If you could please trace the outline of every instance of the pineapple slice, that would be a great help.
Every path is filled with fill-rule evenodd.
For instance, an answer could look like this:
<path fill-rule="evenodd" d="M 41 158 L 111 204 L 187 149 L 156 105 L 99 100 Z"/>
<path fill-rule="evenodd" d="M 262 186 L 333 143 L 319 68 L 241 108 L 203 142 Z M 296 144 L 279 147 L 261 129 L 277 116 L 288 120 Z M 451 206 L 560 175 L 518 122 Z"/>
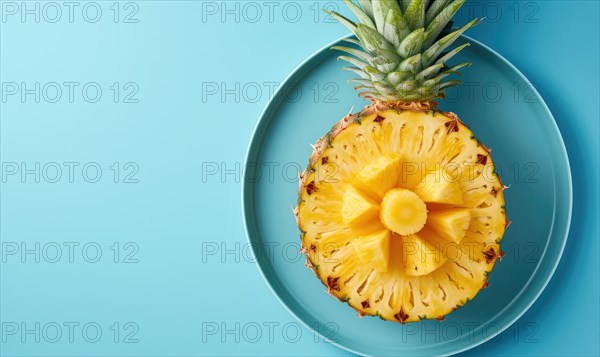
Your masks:
<path fill-rule="evenodd" d="M 356 187 L 349 185 L 344 194 L 343 199 L 341 216 L 344 224 L 358 224 L 366 222 L 377 216 L 379 212 L 379 207 L 377 203 L 357 189 Z"/>
<path fill-rule="evenodd" d="M 471 220 L 471 214 L 469 209 L 448 209 L 446 210 L 442 210 L 431 212 L 428 216 L 427 223 L 437 233 L 444 238 L 456 243 L 460 243 L 465 236 Z"/>
<path fill-rule="evenodd" d="M 433 174 L 427 174 L 419 185 L 415 188 L 415 192 L 427 203 L 437 203 L 455 205 L 462 205 L 463 201 L 462 194 L 459 183 L 454 180 L 446 173 L 440 170 Z"/>
<path fill-rule="evenodd" d="M 403 323 L 444 316 L 474 297 L 485 284 L 488 275 L 500 254 L 499 242 L 505 230 L 505 219 L 503 187 L 497 175 L 466 175 L 472 168 L 472 158 L 477 158 L 479 165 L 493 165 L 488 152 L 479 143 L 468 128 L 453 117 L 437 112 L 409 112 L 394 109 L 362 113 L 353 120 L 346 118 L 318 145 L 311 159 L 311 167 L 301 175 L 299 206 L 295 211 L 302 234 L 303 251 L 307 254 L 307 263 L 326 286 L 329 293 L 346 302 L 362 314 L 377 315 L 384 319 Z M 459 167 L 455 172 L 431 172 L 421 181 L 421 169 L 414 184 L 400 183 L 400 167 L 408 167 L 413 163 L 420 167 L 432 167 L 432 163 L 439 163 L 444 167 Z M 332 167 L 336 170 L 335 180 L 321 180 L 329 174 Z M 483 166 L 472 172 L 482 172 Z"/>
<path fill-rule="evenodd" d="M 401 235 L 408 235 L 413 234 L 421 230 L 425 224 L 427 219 L 427 208 L 424 202 L 420 199 L 418 195 L 413 192 L 406 189 L 397 188 L 388 191 L 382 199 L 380 217 L 382 222 L 388 229 Z"/>
<path fill-rule="evenodd" d="M 381 157 L 367 164 L 360 172 L 357 177 L 356 184 L 359 188 L 368 194 L 374 199 L 381 200 L 387 191 L 395 187 L 398 179 L 398 174 L 400 159 L 398 155 L 392 153 Z"/>
<path fill-rule="evenodd" d="M 377 272 L 387 272 L 389 259 L 390 245 L 390 232 L 387 230 L 383 230 L 367 236 L 359 237 L 353 240 L 353 244 L 354 250 L 357 256 L 362 262 L 364 264 L 372 265 Z"/>

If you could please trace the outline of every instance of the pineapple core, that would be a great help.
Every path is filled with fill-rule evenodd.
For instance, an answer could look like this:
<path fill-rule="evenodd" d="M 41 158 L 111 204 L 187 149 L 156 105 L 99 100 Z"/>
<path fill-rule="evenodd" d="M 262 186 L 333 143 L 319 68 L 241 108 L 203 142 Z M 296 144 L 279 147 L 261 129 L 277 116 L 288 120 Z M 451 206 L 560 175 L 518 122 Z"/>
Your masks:
<path fill-rule="evenodd" d="M 425 225 L 427 218 L 427 209 L 426 205 L 418 195 L 408 189 L 397 188 L 388 191 L 385 195 L 381 203 L 380 219 L 384 226 L 390 230 L 401 235 L 409 235 L 419 232 Z"/>

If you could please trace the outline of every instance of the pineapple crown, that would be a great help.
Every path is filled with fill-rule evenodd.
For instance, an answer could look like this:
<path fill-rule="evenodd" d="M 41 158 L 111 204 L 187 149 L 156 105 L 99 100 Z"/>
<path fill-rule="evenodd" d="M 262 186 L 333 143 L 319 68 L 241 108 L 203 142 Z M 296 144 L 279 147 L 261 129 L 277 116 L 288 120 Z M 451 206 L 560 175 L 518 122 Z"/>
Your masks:
<path fill-rule="evenodd" d="M 340 56 L 339 59 L 349 62 L 353 66 L 343 68 L 360 76 L 350 81 L 358 83 L 359 96 L 385 102 L 422 102 L 444 97 L 444 89 L 460 84 L 460 80 L 443 80 L 451 74 L 459 74 L 458 70 L 472 63 L 466 62 L 451 67 L 445 66 L 448 60 L 470 44 L 466 43 L 446 52 L 449 46 L 469 28 L 479 23 L 479 19 L 475 19 L 458 29 L 453 29 L 451 19 L 466 0 L 358 0 L 358 5 L 352 0 L 343 0 L 359 21 L 355 23 L 337 12 L 327 11 L 330 15 L 351 30 L 357 39 L 343 40 L 356 46 L 334 46 L 333 49 L 345 52 L 352 56 Z"/>

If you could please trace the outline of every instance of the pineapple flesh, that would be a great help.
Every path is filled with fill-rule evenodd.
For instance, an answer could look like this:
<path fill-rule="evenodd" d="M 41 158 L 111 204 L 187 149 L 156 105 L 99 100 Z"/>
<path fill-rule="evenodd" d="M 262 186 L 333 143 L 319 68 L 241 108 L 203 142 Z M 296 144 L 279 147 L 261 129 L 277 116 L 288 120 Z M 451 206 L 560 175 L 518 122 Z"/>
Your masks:
<path fill-rule="evenodd" d="M 348 6 L 360 21 L 356 23 L 336 13 L 331 14 L 352 30 L 357 37 L 359 47 L 336 47 L 355 57 L 341 57 L 355 65 L 349 69 L 361 76 L 361 94 L 373 102 L 359 113 L 347 115 L 316 143 L 307 168 L 300 177 L 299 203 L 295 211 L 307 262 L 332 295 L 347 303 L 362 315 L 371 315 L 402 323 L 434 318 L 440 319 L 473 298 L 487 283 L 488 276 L 501 254 L 500 245 L 507 223 L 504 207 L 503 185 L 495 171 L 489 150 L 478 141 L 472 132 L 455 114 L 441 111 L 432 100 L 443 96 L 443 89 L 456 83 L 440 80 L 466 64 L 447 68 L 446 61 L 465 46 L 442 53 L 464 30 L 473 25 L 475 20 L 458 30 L 451 30 L 450 19 L 464 1 L 362 1 L 358 4 L 345 0 Z"/>

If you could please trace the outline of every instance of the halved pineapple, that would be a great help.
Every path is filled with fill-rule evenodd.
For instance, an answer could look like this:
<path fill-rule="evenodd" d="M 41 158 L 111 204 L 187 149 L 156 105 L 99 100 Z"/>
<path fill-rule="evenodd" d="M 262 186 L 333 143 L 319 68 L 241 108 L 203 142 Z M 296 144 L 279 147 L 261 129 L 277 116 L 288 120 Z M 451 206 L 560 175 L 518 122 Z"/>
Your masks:
<path fill-rule="evenodd" d="M 330 12 L 331 16 L 347 27 L 356 37 L 334 48 L 347 54 L 338 58 L 352 64 L 345 69 L 355 74 L 359 95 L 373 102 L 356 115 L 348 115 L 317 143 L 306 171 L 301 175 L 298 206 L 296 213 L 308 262 L 331 294 L 348 303 L 362 314 L 378 315 L 382 318 L 403 323 L 428 318 L 440 318 L 474 297 L 486 283 L 488 274 L 501 254 L 499 245 L 506 227 L 503 188 L 488 152 L 454 113 L 438 112 L 436 99 L 443 98 L 445 89 L 457 85 L 459 81 L 446 79 L 471 63 L 448 64 L 450 60 L 469 44 L 449 48 L 465 31 L 479 22 L 477 18 L 454 30 L 451 20 L 463 4 L 464 0 L 442 1 L 403 0 L 363 1 L 343 0 L 358 21 L 354 21 L 336 12 Z"/>
<path fill-rule="evenodd" d="M 480 144 L 469 129 L 452 114 L 435 111 L 411 111 L 392 108 L 371 107 L 356 115 L 350 115 L 337 124 L 317 145 L 309 166 L 301 177 L 298 206 L 296 212 L 308 263 L 333 295 L 347 302 L 361 314 L 378 315 L 382 318 L 403 323 L 428 318 L 440 318 L 472 299 L 486 283 L 487 277 L 500 253 L 499 244 L 505 229 L 503 186 L 496 174 L 488 150 Z M 329 173 L 333 167 L 336 174 L 334 180 Z"/>

